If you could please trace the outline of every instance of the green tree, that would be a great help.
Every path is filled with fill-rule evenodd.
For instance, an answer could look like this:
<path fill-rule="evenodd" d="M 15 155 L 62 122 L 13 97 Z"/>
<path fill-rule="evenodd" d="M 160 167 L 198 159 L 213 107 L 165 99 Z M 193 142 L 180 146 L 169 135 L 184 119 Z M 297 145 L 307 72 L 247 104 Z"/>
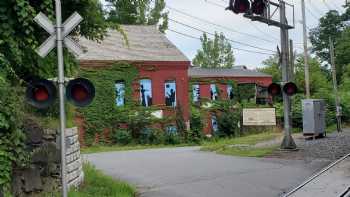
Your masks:
<path fill-rule="evenodd" d="M 218 34 L 216 31 L 214 39 L 212 39 L 208 38 L 206 33 L 205 32 L 201 38 L 202 45 L 202 49 L 197 50 L 197 54 L 193 60 L 193 64 L 204 68 L 232 68 L 234 64 L 235 60 L 230 42 L 226 39 L 223 33 Z"/>
<path fill-rule="evenodd" d="M 329 49 L 329 37 L 330 37 L 334 40 L 341 35 L 342 30 L 344 27 L 343 21 L 341 16 L 338 11 L 334 10 L 332 10 L 328 12 L 327 11 L 326 15 L 321 18 L 320 17 L 320 22 L 318 26 L 310 31 L 310 38 L 313 48 L 312 46 L 312 51 L 316 53 L 317 56 L 321 58 L 322 61 L 325 61 L 330 62 Z"/>
<path fill-rule="evenodd" d="M 308 60 L 309 67 L 310 71 L 310 88 L 311 96 L 315 97 L 316 98 L 323 98 L 331 93 L 332 89 L 332 85 L 327 76 L 328 75 L 323 69 L 319 60 L 316 58 L 309 57 Z M 299 90 L 299 92 L 301 92 L 305 93 L 305 82 L 304 61 L 304 56 L 302 55 L 298 55 L 295 65 L 295 82 Z"/>
<path fill-rule="evenodd" d="M 34 51 L 48 36 L 46 32 L 34 22 L 33 18 L 41 11 L 45 14 L 52 20 L 54 20 L 54 1 L 50 0 L 33 1 L 23 0 L 6 0 L 0 2 L 0 52 L 9 63 L 12 72 L 21 78 L 24 79 L 31 75 L 39 75 L 47 77 L 55 76 L 57 71 L 56 65 L 55 50 L 44 59 L 39 57 Z M 62 12 L 63 20 L 67 19 L 75 10 L 80 13 L 84 19 L 80 26 L 72 34 L 85 36 L 89 39 L 100 40 L 102 39 L 108 26 L 104 18 L 102 7 L 98 0 L 84 0 L 80 1 L 72 0 L 64 0 L 62 6 Z M 65 63 L 67 71 L 71 71 L 76 64 L 73 57 L 65 52 Z"/>
<path fill-rule="evenodd" d="M 344 72 L 344 68 L 349 62 L 348 57 L 343 54 L 350 54 L 349 41 L 349 33 L 347 29 L 349 28 L 350 11 L 349 6 L 346 9 L 345 13 L 341 14 L 337 10 L 332 10 L 328 12 L 321 18 L 318 26 L 310 31 L 310 38 L 312 45 L 312 51 L 323 61 L 328 63 L 326 68 L 329 68 L 330 63 L 329 42 L 329 37 L 334 41 L 336 58 L 337 74 L 338 83 L 341 81 L 342 75 Z"/>
<path fill-rule="evenodd" d="M 107 21 L 118 24 L 145 25 L 155 25 L 160 23 L 159 27 L 160 31 L 164 32 L 168 27 L 168 12 L 163 11 L 166 5 L 164 0 L 154 0 L 156 1 L 148 0 L 107 0 L 110 10 L 107 15 Z"/>
<path fill-rule="evenodd" d="M 282 76 L 281 72 L 282 72 L 280 68 L 279 59 L 278 55 L 274 55 L 276 56 L 271 56 L 267 59 L 262 62 L 264 66 L 263 68 L 258 69 L 259 71 L 264 73 L 269 74 L 272 76 L 273 82 L 280 82 L 282 78 Z"/>
<path fill-rule="evenodd" d="M 341 72 L 341 73 L 345 72 L 346 67 L 349 63 L 350 65 L 350 27 L 347 27 L 338 38 L 337 40 L 337 44 L 335 48 L 336 64 L 337 65 L 341 66 L 342 70 L 336 72 Z"/>

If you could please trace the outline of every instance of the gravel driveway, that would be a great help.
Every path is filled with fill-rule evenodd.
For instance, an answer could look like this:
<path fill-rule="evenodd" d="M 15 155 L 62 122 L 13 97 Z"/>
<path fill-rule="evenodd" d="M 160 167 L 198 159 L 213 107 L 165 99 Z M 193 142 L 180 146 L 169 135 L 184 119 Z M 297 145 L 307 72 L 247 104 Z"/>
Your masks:
<path fill-rule="evenodd" d="M 313 140 L 305 140 L 302 135 L 294 135 L 294 138 L 299 150 L 300 151 L 294 152 L 289 152 L 287 153 L 278 151 L 267 157 L 290 159 L 298 159 L 306 161 L 316 159 L 326 159 L 332 161 L 340 158 L 349 153 L 350 153 L 350 129 L 346 128 L 341 134 L 336 132 L 329 134 L 324 138 Z"/>

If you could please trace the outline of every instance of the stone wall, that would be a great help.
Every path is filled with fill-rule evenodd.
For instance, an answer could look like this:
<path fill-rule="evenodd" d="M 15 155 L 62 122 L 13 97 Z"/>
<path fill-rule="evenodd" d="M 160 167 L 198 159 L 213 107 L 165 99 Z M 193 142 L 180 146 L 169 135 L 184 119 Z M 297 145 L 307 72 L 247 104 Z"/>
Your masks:
<path fill-rule="evenodd" d="M 30 159 L 26 168 L 14 169 L 12 179 L 12 192 L 14 196 L 36 196 L 42 192 L 49 193 L 53 191 L 58 191 L 61 185 L 60 180 L 60 143 L 59 134 L 56 129 L 43 129 L 33 120 L 30 119 L 26 121 L 24 130 L 26 135 L 26 151 L 28 152 Z M 78 128 L 71 128 L 66 130 L 66 146 L 67 180 L 69 187 L 78 186 L 83 180 L 84 176 L 82 168 L 82 161 L 80 155 L 80 146 L 78 138 Z"/>

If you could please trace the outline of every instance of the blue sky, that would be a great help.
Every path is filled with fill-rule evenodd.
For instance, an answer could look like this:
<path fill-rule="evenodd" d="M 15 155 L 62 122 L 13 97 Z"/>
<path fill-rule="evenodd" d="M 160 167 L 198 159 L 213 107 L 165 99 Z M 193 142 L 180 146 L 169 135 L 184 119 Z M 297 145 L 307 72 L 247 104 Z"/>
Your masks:
<path fill-rule="evenodd" d="M 229 0 L 166 0 L 167 5 L 170 7 L 211 22 L 231 29 L 243 33 L 243 34 L 235 33 L 194 19 L 181 14 L 166 7 L 169 12 L 169 17 L 172 19 L 188 25 L 193 26 L 211 33 L 218 32 L 223 32 L 229 38 L 234 41 L 242 42 L 248 45 L 275 51 L 280 42 L 279 37 L 280 33 L 278 28 L 257 22 L 253 22 L 245 18 L 241 15 L 236 15 L 231 12 L 225 10 L 221 6 L 227 7 Z M 341 12 L 345 11 L 342 7 L 346 0 L 305 0 L 307 9 L 306 15 L 308 29 L 317 26 L 319 18 L 330 9 L 336 9 Z M 167 30 L 166 35 L 191 61 L 201 46 L 199 39 L 189 38 L 184 36 Z M 269 55 L 252 53 L 242 51 L 234 50 L 234 55 L 236 59 L 236 65 L 245 65 L 250 68 L 254 68 L 264 66 L 260 63 L 269 57 Z M 287 0 L 287 2 L 295 5 L 295 28 L 289 32 L 290 38 L 294 40 L 295 44 L 295 48 L 298 52 L 302 52 L 302 32 L 301 17 L 300 0 Z M 202 32 L 189 28 L 169 20 L 169 29 L 190 35 L 197 38 L 201 36 Z M 233 47 L 256 51 L 262 51 L 236 43 L 232 43 Z M 293 19 L 291 9 L 287 11 L 289 21 Z M 268 50 L 262 52 L 271 53 Z M 242 35 L 248 34 L 253 36 Z"/>

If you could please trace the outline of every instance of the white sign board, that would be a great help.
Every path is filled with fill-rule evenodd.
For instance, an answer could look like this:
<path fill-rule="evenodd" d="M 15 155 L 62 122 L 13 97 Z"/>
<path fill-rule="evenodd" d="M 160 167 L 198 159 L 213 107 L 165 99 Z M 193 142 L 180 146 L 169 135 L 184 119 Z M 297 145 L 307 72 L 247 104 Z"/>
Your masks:
<path fill-rule="evenodd" d="M 247 109 L 243 109 L 243 125 L 246 126 L 275 126 L 276 124 L 276 115 L 275 108 L 245 108 Z"/>

